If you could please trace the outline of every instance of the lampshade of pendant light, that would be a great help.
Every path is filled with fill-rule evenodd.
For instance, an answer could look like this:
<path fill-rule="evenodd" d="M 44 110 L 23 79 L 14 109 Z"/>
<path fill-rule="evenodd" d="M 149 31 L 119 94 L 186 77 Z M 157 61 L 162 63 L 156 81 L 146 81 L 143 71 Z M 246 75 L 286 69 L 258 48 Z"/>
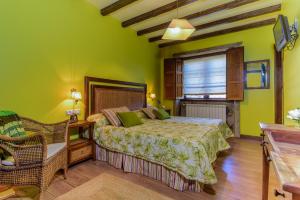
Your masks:
<path fill-rule="evenodd" d="M 186 40 L 189 36 L 193 35 L 192 34 L 195 30 L 194 26 L 187 20 L 185 19 L 180 19 L 179 16 L 179 0 L 177 0 L 177 17 L 171 21 L 162 38 L 164 40 Z"/>
<path fill-rule="evenodd" d="M 192 34 L 195 30 L 194 26 L 190 24 L 188 20 L 184 19 L 173 19 L 166 30 L 162 38 L 162 39 L 167 40 L 186 40 L 189 36 L 193 35 Z"/>

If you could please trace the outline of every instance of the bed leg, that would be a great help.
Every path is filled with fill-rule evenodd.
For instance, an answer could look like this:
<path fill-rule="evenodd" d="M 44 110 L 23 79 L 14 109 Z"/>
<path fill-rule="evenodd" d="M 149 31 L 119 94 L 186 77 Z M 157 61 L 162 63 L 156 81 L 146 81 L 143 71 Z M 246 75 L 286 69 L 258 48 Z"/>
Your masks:
<path fill-rule="evenodd" d="M 203 187 L 203 191 L 211 195 L 215 195 L 216 193 L 217 192 L 213 189 L 212 185 L 204 184 Z"/>

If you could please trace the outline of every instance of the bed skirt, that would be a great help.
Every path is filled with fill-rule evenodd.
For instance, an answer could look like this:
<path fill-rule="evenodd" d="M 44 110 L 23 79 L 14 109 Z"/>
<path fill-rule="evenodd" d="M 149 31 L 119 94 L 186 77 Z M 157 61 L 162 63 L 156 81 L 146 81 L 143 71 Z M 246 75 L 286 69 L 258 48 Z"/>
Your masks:
<path fill-rule="evenodd" d="M 132 156 L 121 153 L 111 151 L 107 149 L 103 148 L 96 144 L 96 159 L 100 161 L 104 161 L 118 169 L 123 169 L 124 172 L 134 173 L 149 177 L 162 182 L 164 184 L 176 190 L 180 191 L 184 191 L 201 192 L 204 185 L 201 183 L 194 180 L 188 180 L 178 173 L 167 168 L 161 165 L 157 164 Z"/>

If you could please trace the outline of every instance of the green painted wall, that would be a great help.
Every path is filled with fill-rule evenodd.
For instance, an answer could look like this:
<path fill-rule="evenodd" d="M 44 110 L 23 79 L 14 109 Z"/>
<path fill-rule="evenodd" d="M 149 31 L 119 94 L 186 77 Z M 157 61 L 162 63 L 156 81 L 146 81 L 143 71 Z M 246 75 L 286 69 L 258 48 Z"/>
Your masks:
<path fill-rule="evenodd" d="M 265 27 L 249 30 L 210 38 L 203 40 L 195 41 L 162 49 L 161 56 L 163 58 L 171 57 L 173 53 L 216 46 L 221 45 L 238 42 L 242 41 L 245 48 L 245 61 L 266 59 L 270 59 L 271 63 L 271 89 L 265 90 L 245 90 L 245 96 L 244 101 L 240 103 L 241 116 L 240 114 L 241 128 L 241 134 L 258 136 L 260 132 L 258 123 L 261 121 L 266 122 L 274 122 L 274 81 L 273 77 L 274 71 L 274 51 L 273 47 L 274 43 L 272 32 L 272 26 Z M 172 102 L 168 101 L 164 101 L 164 104 L 168 107 L 172 108 Z M 163 88 L 161 88 L 161 95 L 163 98 Z M 163 67 L 161 67 L 161 74 L 163 74 Z M 161 66 L 163 66 L 163 60 L 161 60 Z M 163 79 L 162 75 L 161 79 Z"/>
<path fill-rule="evenodd" d="M 84 0 L 28 0 L 24 1 L 14 0 L 1 0 L 0 5 L 0 90 L 0 109 L 11 109 L 22 115 L 43 121 L 50 122 L 66 119 L 65 110 L 71 109 L 70 88 L 76 88 L 83 93 L 83 77 L 86 75 L 128 81 L 147 83 L 150 91 L 158 93 L 160 81 L 159 50 L 156 45 L 149 44 L 146 38 L 137 37 L 133 30 L 122 28 L 118 21 L 109 17 L 103 17 L 99 14 L 99 10 Z M 82 102 L 79 107 L 83 108 Z"/>
<path fill-rule="evenodd" d="M 299 79 L 300 71 L 300 41 L 298 38 L 295 48 L 291 51 L 285 51 L 284 54 L 284 105 L 285 117 L 287 114 L 288 110 L 294 109 L 296 108 L 300 108 L 300 77 Z M 283 9 L 283 13 L 288 16 L 290 25 L 294 22 L 295 16 L 300 21 L 300 4 L 299 0 L 284 0 Z M 285 118 L 285 124 L 294 124 L 292 121 Z"/>
<path fill-rule="evenodd" d="M 273 45 L 272 26 L 255 29 L 197 41 L 162 49 L 160 57 L 156 45 L 148 43 L 146 38 L 136 37 L 136 33 L 130 29 L 123 29 L 118 21 L 110 17 L 103 17 L 99 14 L 99 10 L 86 1 L 82 0 L 47 0 L 43 1 L 35 0 L 20 1 L 16 0 L 2 0 L 0 4 L 0 22 L 1 26 L 0 35 L 0 109 L 7 109 L 14 110 L 22 115 L 28 116 L 42 121 L 51 122 L 66 119 L 64 111 L 71 108 L 70 89 L 75 87 L 83 93 L 83 79 L 84 75 L 138 82 L 147 82 L 150 91 L 163 95 L 163 88 L 159 80 L 163 80 L 162 58 L 171 57 L 172 53 L 243 41 L 245 48 L 245 60 L 271 59 L 271 90 L 249 90 L 245 92 L 245 99 L 241 104 L 241 134 L 259 135 L 258 121 L 273 122 L 274 117 L 273 64 Z M 285 98 L 284 102 L 285 114 L 289 110 L 300 106 L 300 92 L 299 88 L 300 80 L 297 76 L 300 72 L 300 45 L 299 40 L 294 50 L 290 52 L 285 52 L 284 62 Z M 283 0 L 283 13 L 288 16 L 291 23 L 296 16 L 300 20 L 300 6 L 298 0 Z M 168 107 L 172 106 L 170 101 L 163 101 Z M 85 106 L 81 103 L 81 109 Z M 292 123 L 286 119 L 286 123 Z"/>

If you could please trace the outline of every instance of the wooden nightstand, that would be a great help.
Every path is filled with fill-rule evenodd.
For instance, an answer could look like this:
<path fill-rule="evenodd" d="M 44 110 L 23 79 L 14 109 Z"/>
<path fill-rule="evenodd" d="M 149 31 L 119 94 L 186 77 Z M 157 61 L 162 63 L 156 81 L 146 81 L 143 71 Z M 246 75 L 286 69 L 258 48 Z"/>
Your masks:
<path fill-rule="evenodd" d="M 68 135 L 67 139 L 68 155 L 68 164 L 69 166 L 74 164 L 91 158 L 95 159 L 95 145 L 93 139 L 94 122 L 83 121 L 79 121 L 74 123 L 73 123 L 68 126 Z M 73 129 L 77 129 L 79 136 L 78 138 L 72 140 L 70 139 L 71 133 Z M 86 130 L 87 134 L 85 135 Z"/>

